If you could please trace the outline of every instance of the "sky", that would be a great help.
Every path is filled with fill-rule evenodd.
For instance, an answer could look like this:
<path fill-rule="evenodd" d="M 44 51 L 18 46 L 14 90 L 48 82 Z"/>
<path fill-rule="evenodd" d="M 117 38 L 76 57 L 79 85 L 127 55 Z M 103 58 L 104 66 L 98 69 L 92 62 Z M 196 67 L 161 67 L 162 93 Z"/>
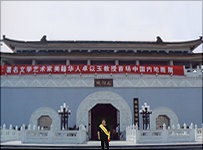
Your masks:
<path fill-rule="evenodd" d="M 47 40 L 89 40 L 120 41 L 155 41 L 157 36 L 161 37 L 163 41 L 173 42 L 180 41 L 186 41 L 198 39 L 202 34 L 202 1 L 1 1 L 1 40 L 3 34 L 8 38 L 27 41 L 39 41 L 43 35 L 47 35 Z M 3 44 L 1 47 L 1 52 L 11 52 L 11 50 Z M 200 46 L 194 51 L 199 53 L 202 52 L 202 46 Z"/>

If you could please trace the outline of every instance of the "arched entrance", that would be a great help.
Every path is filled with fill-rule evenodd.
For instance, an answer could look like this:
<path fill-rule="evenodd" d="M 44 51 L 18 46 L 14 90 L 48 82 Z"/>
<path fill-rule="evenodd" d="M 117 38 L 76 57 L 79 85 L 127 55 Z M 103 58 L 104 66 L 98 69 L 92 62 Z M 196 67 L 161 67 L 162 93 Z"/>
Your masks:
<path fill-rule="evenodd" d="M 159 115 L 156 119 L 156 129 L 163 129 L 163 124 L 167 125 L 166 126 L 167 129 L 169 125 L 170 127 L 170 120 L 168 116 L 166 115 Z"/>
<path fill-rule="evenodd" d="M 103 118 L 106 119 L 108 127 L 109 127 L 111 135 L 111 140 L 113 140 L 115 136 L 115 133 L 113 136 L 113 129 L 115 129 L 120 120 L 118 116 L 119 116 L 119 111 L 114 107 L 110 104 L 98 104 L 94 106 L 89 112 L 90 113 L 89 116 L 88 121 L 89 119 L 89 127 L 90 131 L 89 132 L 89 139 L 92 140 L 97 140 L 97 129 L 99 125 L 100 125 Z"/>
<path fill-rule="evenodd" d="M 42 115 L 38 120 L 38 125 L 41 129 L 43 127 L 44 130 L 50 130 L 51 125 L 52 123 L 52 119 L 47 115 Z"/>
<path fill-rule="evenodd" d="M 98 104 L 110 104 L 117 109 L 120 113 L 119 112 L 120 122 L 120 128 L 121 140 L 124 140 L 126 135 L 125 131 L 127 126 L 131 125 L 132 123 L 132 113 L 130 108 L 128 104 L 121 96 L 116 93 L 108 91 L 98 91 L 100 92 L 96 92 L 89 95 L 82 101 L 78 107 L 76 115 L 76 125 L 78 126 L 82 124 L 87 128 L 88 132 L 88 134 L 90 133 L 89 122 L 88 123 L 89 119 L 87 119 L 91 116 L 89 112 L 90 112 L 91 109 Z"/>

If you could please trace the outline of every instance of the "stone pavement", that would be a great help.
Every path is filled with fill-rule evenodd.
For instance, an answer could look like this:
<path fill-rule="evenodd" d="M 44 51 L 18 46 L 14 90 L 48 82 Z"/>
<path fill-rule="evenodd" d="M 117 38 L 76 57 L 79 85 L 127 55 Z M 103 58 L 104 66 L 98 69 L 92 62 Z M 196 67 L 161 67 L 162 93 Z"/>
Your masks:
<path fill-rule="evenodd" d="M 141 144 L 129 143 L 125 141 L 111 141 L 110 144 L 110 149 L 166 149 L 171 150 L 176 149 L 181 150 L 186 149 L 191 150 L 195 149 L 196 150 L 202 150 L 203 148 L 203 146 L 201 142 L 182 143 L 165 143 L 147 144 Z M 88 141 L 87 143 L 83 144 L 25 144 L 20 142 L 22 141 L 13 141 L 11 142 L 7 142 L 1 143 L 1 149 L 100 149 L 100 142 L 98 141 Z"/>

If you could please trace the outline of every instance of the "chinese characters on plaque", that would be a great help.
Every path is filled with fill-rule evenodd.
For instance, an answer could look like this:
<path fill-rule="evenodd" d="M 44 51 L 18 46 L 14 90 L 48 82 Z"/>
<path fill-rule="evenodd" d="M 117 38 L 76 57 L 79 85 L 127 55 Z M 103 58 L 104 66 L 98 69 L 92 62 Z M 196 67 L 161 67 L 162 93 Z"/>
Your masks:
<path fill-rule="evenodd" d="M 95 79 L 94 82 L 94 86 L 97 87 L 113 87 L 113 79 Z"/>

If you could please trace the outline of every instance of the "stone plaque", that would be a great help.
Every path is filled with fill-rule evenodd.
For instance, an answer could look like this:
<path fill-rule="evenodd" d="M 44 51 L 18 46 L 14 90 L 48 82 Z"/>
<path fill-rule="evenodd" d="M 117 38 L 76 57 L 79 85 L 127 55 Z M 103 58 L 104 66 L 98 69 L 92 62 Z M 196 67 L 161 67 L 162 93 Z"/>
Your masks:
<path fill-rule="evenodd" d="M 113 79 L 95 79 L 94 82 L 94 86 L 97 87 L 113 87 Z"/>

